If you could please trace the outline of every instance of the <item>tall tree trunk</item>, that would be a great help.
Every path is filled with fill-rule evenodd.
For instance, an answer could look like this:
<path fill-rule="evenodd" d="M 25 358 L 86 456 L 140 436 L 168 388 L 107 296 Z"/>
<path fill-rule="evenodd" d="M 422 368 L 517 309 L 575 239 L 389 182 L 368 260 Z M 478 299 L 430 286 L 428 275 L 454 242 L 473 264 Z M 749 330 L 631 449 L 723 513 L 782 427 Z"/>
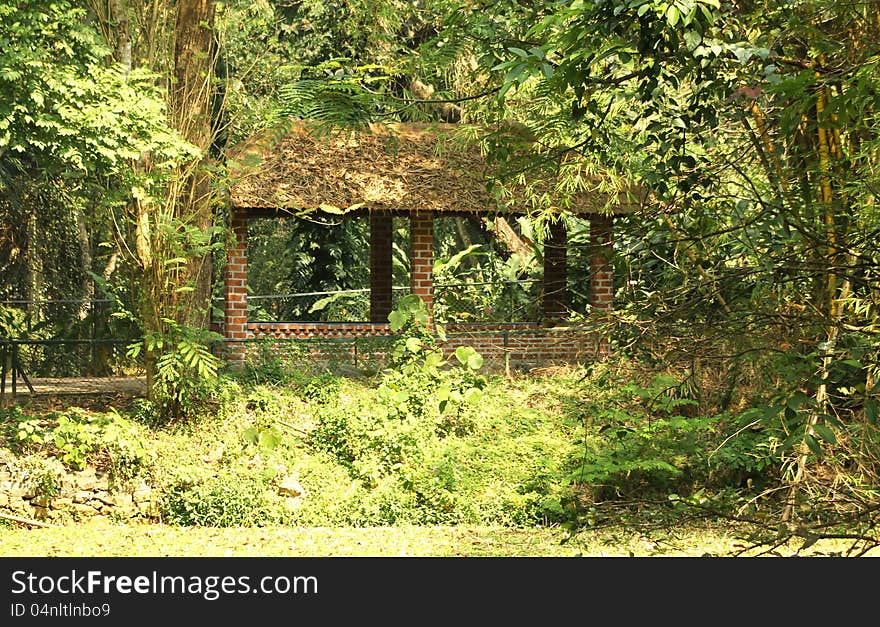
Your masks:
<path fill-rule="evenodd" d="M 132 46 L 128 14 L 128 12 L 125 0 L 112 0 L 112 17 L 115 24 L 116 44 L 116 59 L 123 67 L 127 77 L 132 68 Z"/>
<path fill-rule="evenodd" d="M 205 230 L 213 225 L 213 195 L 210 174 L 210 151 L 214 138 L 212 99 L 216 49 L 214 43 L 214 5 L 212 0 L 180 1 L 177 6 L 174 53 L 174 82 L 171 94 L 171 107 L 172 123 L 185 139 L 203 151 L 202 160 L 178 174 L 177 184 L 172 186 L 168 201 L 175 204 L 174 215 L 189 225 Z M 185 297 L 178 310 L 178 322 L 205 329 L 209 321 L 212 261 L 209 254 L 188 260 L 180 282 L 194 288 Z"/>

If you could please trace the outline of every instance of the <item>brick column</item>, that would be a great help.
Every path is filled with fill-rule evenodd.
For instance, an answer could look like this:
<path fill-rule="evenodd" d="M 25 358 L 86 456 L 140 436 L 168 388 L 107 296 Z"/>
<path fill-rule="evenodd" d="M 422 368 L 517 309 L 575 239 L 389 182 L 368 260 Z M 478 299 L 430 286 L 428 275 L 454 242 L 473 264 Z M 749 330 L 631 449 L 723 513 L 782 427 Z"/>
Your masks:
<path fill-rule="evenodd" d="M 595 214 L 590 217 L 590 259 L 591 269 L 590 292 L 590 303 L 593 315 L 599 321 L 613 309 L 613 254 L 613 216 Z M 597 356 L 602 357 L 610 355 L 610 348 L 607 337 L 600 337 Z"/>
<path fill-rule="evenodd" d="M 434 261 L 433 248 L 433 214 L 429 212 L 411 212 L 410 217 L 410 279 L 411 293 L 420 296 L 425 303 L 430 314 L 433 303 L 433 265 Z"/>
<path fill-rule="evenodd" d="M 388 322 L 388 315 L 392 309 L 392 254 L 393 220 L 392 215 L 387 213 L 370 213 L 370 322 L 381 323 Z"/>
<path fill-rule="evenodd" d="M 560 218 L 549 225 L 549 233 L 544 242 L 543 298 L 542 305 L 543 320 L 545 324 L 551 324 L 562 320 L 567 316 L 569 304 L 567 282 L 567 233 L 564 221 Z"/>
<path fill-rule="evenodd" d="M 240 367 L 243 363 L 245 355 L 245 345 L 241 341 L 247 339 L 247 292 L 248 264 L 247 255 L 248 223 L 246 210 L 234 209 L 231 217 L 230 226 L 233 232 L 235 241 L 227 251 L 227 260 L 225 272 L 225 337 L 232 341 L 227 343 L 227 357 L 230 367 Z"/>

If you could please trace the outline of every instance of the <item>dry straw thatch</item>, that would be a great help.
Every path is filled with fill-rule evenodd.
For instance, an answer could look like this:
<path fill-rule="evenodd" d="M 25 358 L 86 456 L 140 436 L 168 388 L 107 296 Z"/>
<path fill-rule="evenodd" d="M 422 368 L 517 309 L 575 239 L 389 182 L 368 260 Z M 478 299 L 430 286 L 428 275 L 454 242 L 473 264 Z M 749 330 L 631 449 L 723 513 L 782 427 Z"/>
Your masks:
<path fill-rule="evenodd" d="M 362 209 L 405 213 L 423 211 L 490 214 L 495 213 L 528 213 L 530 208 L 506 201 L 501 202 L 489 192 L 490 167 L 477 145 L 466 137 L 462 127 L 448 124 L 402 123 L 370 126 L 368 130 L 357 132 L 317 133 L 313 126 L 298 120 L 290 120 L 285 124 L 263 132 L 235 146 L 228 153 L 230 206 L 255 212 L 280 210 L 293 212 L 321 208 L 331 211 Z M 607 194 L 591 191 L 578 194 L 568 210 L 581 214 L 611 211 L 619 214 L 636 209 L 641 202 L 631 193 L 620 193 L 611 205 Z"/>

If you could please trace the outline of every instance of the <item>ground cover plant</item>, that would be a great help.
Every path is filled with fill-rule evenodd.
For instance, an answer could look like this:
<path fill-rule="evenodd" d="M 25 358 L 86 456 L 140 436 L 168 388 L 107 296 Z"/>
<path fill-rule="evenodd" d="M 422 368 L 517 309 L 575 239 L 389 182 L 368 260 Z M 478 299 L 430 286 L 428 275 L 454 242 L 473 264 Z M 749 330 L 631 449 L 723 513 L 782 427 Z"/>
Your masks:
<path fill-rule="evenodd" d="M 96 538 L 95 554 L 207 554 L 446 555 L 660 555 L 873 554 L 878 546 L 871 518 L 843 520 L 827 507 L 785 523 L 777 514 L 784 503 L 773 489 L 784 472 L 785 456 L 772 446 L 773 430 L 743 429 L 744 408 L 713 413 L 704 393 L 669 373 L 658 375 L 625 358 L 584 366 L 555 367 L 512 376 L 485 371 L 469 350 L 442 361 L 428 343 L 408 343 L 406 332 L 400 340 L 402 366 L 378 373 L 358 374 L 268 367 L 284 375 L 264 384 L 258 368 L 219 379 L 218 393 L 199 415 L 184 421 L 160 422 L 152 404 L 144 398 L 116 399 L 116 405 L 71 406 L 37 399 L 4 409 L 3 450 L 32 467 L 32 476 L 50 502 L 60 474 L 91 466 L 110 473 L 119 486 L 147 483 L 156 492 L 155 508 L 145 513 L 77 521 L 74 516 L 53 520 L 60 529 L 33 529 L 7 518 L 0 552 L 25 555 L 41 547 L 49 554 L 83 554 L 64 538 L 80 529 Z M 194 543 L 173 544 L 189 531 Z M 27 541 L 42 534 L 48 546 Z M 31 513 L 8 511 L 26 520 Z M 259 538 L 274 540 L 264 547 Z"/>

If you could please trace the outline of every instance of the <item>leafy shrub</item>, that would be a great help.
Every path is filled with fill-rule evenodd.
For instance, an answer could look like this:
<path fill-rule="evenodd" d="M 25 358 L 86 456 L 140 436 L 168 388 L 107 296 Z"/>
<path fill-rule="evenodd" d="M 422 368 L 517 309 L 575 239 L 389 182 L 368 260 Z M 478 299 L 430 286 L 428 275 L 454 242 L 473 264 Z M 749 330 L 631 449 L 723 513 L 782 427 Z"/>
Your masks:
<path fill-rule="evenodd" d="M 340 378 L 327 370 L 316 375 L 309 375 L 300 372 L 297 378 L 297 389 L 302 398 L 318 404 L 327 404 L 333 401 L 338 397 L 341 387 Z"/>
<path fill-rule="evenodd" d="M 125 410 L 130 420 L 150 427 L 157 426 L 161 423 L 161 418 L 155 404 L 147 398 L 134 398 Z"/>
<path fill-rule="evenodd" d="M 571 481 L 590 485 L 600 497 L 649 490 L 665 491 L 680 488 L 679 482 L 687 483 L 690 471 L 704 465 L 706 444 L 710 439 L 717 417 L 691 417 L 683 415 L 687 409 L 697 406 L 697 402 L 678 393 L 680 383 L 666 375 L 657 375 L 647 387 L 632 383 L 617 387 L 609 394 L 591 399 L 583 406 L 582 411 L 590 423 L 599 426 L 595 434 L 584 435 L 581 448 L 571 474 Z"/>
<path fill-rule="evenodd" d="M 137 429 L 113 408 L 108 414 L 110 420 L 106 423 L 99 439 L 101 448 L 106 458 L 106 463 L 111 485 L 124 485 L 141 476 L 153 461 L 152 456 L 139 436 Z"/>
<path fill-rule="evenodd" d="M 16 413 L 16 438 L 22 447 L 22 451 L 46 453 L 61 462 L 67 469 L 82 470 L 89 464 L 106 468 L 114 481 L 127 481 L 138 475 L 146 466 L 148 455 L 135 427 L 115 410 L 104 413 L 92 414 L 78 408 L 72 408 L 66 412 L 53 414 L 42 419 L 28 417 L 20 412 Z"/>
<path fill-rule="evenodd" d="M 24 471 L 25 484 L 36 497 L 52 497 L 60 492 L 62 479 L 65 469 L 62 463 L 57 458 L 47 458 L 35 456 L 29 456 L 24 459 Z"/>
<path fill-rule="evenodd" d="M 193 484 L 187 481 L 182 481 L 171 487 L 163 500 L 161 511 L 165 521 L 171 525 L 223 527 L 244 526 L 260 526 L 272 521 L 271 509 L 265 492 L 267 488 L 262 481 L 244 474 L 234 474 L 228 473 Z"/>
<path fill-rule="evenodd" d="M 143 352 L 148 358 L 148 367 L 154 370 L 150 395 L 160 421 L 167 423 L 172 421 L 192 418 L 206 412 L 211 406 L 218 391 L 219 381 L 218 376 L 221 360 L 210 352 L 209 345 L 222 337 L 216 333 L 179 324 L 170 319 L 163 319 L 165 326 L 162 330 L 147 334 L 142 341 L 129 345 L 127 356 L 136 360 Z"/>
<path fill-rule="evenodd" d="M 297 358 L 301 357 L 302 349 L 294 343 L 271 340 L 258 340 L 251 345 L 255 347 L 256 354 L 251 353 L 245 363 L 244 368 L 233 376 L 243 383 L 253 385 L 282 385 L 291 382 Z"/>
<path fill-rule="evenodd" d="M 780 430 L 767 429 L 758 417 L 763 413 L 759 408 L 751 408 L 734 416 L 723 414 L 718 416 L 718 431 L 715 438 L 721 441 L 717 446 L 712 446 L 707 455 L 707 463 L 710 474 L 710 483 L 731 487 L 740 487 L 753 482 L 763 484 L 772 480 L 782 463 L 779 448 L 786 435 Z"/>

